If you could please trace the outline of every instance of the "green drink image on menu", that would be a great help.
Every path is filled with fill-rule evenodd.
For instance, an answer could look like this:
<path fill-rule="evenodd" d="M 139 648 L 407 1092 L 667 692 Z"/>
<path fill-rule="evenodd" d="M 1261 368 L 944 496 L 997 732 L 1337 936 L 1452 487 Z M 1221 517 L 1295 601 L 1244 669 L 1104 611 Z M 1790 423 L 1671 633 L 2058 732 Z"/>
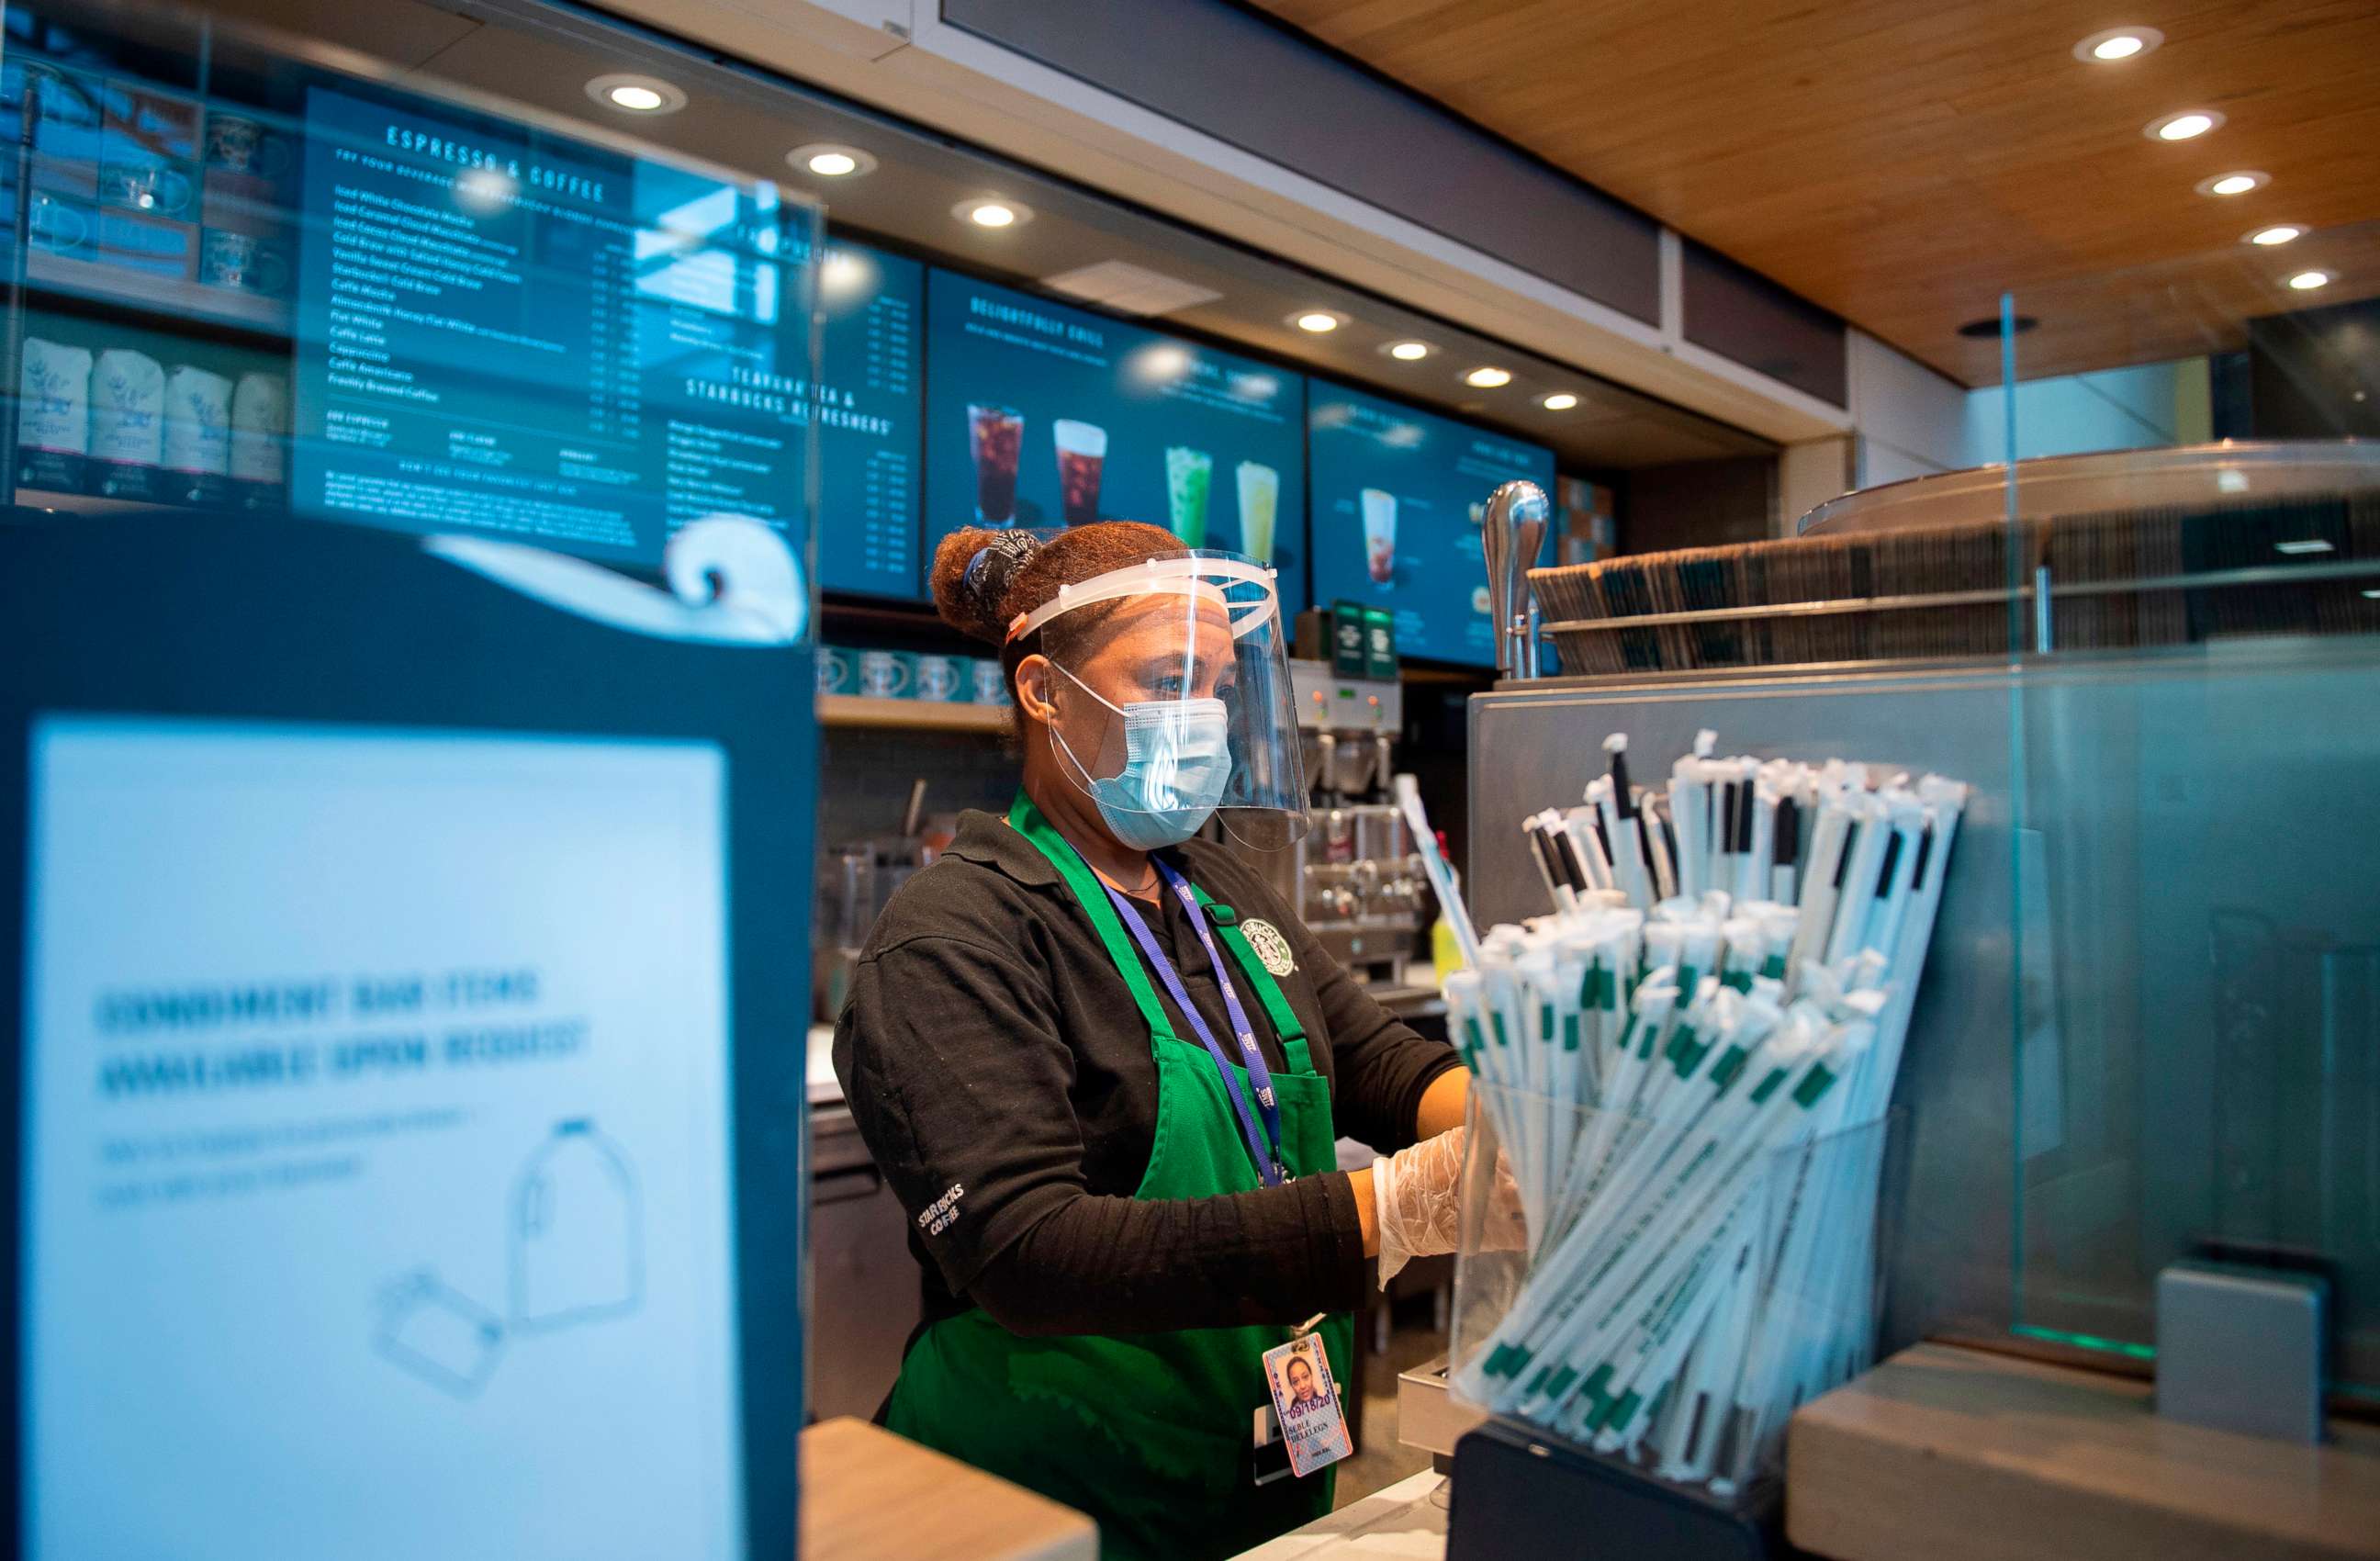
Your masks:
<path fill-rule="evenodd" d="M 1235 469 L 1241 532 L 1241 551 L 1255 562 L 1269 564 L 1272 561 L 1280 479 L 1276 469 L 1257 463 L 1242 461 Z"/>
<path fill-rule="evenodd" d="M 1170 527 L 1189 548 L 1204 548 L 1213 459 L 1207 452 L 1178 446 L 1167 447 L 1165 456 Z"/>

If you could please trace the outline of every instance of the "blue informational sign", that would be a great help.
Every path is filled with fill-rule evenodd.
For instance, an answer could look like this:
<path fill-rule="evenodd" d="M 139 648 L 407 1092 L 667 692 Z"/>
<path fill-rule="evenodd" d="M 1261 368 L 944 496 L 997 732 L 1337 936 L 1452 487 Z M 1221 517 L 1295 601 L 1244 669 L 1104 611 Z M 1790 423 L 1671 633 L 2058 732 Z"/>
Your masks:
<path fill-rule="evenodd" d="M 918 545 L 922 498 L 918 469 L 922 382 L 921 348 L 926 267 L 917 261 L 839 239 L 828 245 L 816 276 L 821 327 L 819 447 L 820 465 L 818 518 L 820 582 L 826 590 L 915 599 L 923 593 Z"/>
<path fill-rule="evenodd" d="M 714 513 L 740 513 L 777 526 L 801 549 L 801 458 L 810 400 L 808 307 L 799 261 L 773 185 L 734 182 L 592 147 L 459 108 L 342 86 L 307 93 L 293 430 L 291 507 L 300 513 L 411 530 L 477 532 L 605 559 L 653 563 L 672 529 Z"/>
<path fill-rule="evenodd" d="M 1499 483 L 1522 478 L 1553 492 L 1556 460 L 1549 450 L 1340 386 L 1313 381 L 1309 414 L 1315 593 L 1320 605 L 1346 598 L 1392 611 L 1399 655 L 1484 666 L 1495 663 L 1494 627 L 1488 607 L 1481 525 L 1486 502 Z M 1555 539 L 1549 529 L 1538 563 L 1552 563 Z"/>
<path fill-rule="evenodd" d="M 1191 546 L 1232 550 L 1275 564 L 1285 611 L 1299 611 L 1307 601 L 1302 375 L 934 268 L 929 284 L 930 381 L 927 399 L 927 557 L 942 536 L 969 525 L 1053 526 L 1128 518 L 1168 526 Z"/>

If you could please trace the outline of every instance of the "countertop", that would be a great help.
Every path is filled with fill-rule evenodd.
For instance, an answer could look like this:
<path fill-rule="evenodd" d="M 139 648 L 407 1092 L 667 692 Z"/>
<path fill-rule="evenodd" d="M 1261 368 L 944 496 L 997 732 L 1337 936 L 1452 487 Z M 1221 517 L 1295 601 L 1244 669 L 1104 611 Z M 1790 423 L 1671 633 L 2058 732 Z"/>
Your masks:
<path fill-rule="evenodd" d="M 1443 1561 L 1447 1551 L 1446 1478 L 1427 1470 L 1346 1507 L 1313 1523 L 1243 1554 L 1234 1561 Z"/>
<path fill-rule="evenodd" d="M 800 1554 L 808 1561 L 1097 1561 L 1096 1525 L 1085 1516 L 854 1418 L 814 1424 L 801 1433 Z"/>

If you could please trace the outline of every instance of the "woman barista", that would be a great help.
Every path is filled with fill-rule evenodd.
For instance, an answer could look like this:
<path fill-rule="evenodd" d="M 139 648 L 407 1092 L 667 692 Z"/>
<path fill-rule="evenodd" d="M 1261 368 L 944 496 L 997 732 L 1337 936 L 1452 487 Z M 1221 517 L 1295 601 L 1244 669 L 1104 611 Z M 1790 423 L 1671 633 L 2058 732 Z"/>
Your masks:
<path fill-rule="evenodd" d="M 1330 1509 L 1330 1473 L 1255 1484 L 1254 1421 L 1269 1398 L 1261 1356 L 1318 1313 L 1328 1359 L 1354 1371 L 1352 1318 L 1369 1255 L 1389 1274 L 1408 1256 L 1451 1251 L 1465 1075 L 1448 1048 L 1414 1034 L 1362 993 L 1255 872 L 1195 833 L 1213 816 L 1253 847 L 1286 846 L 1305 826 L 1305 792 L 1271 571 L 1226 555 L 1186 553 L 1166 530 L 1103 522 L 1038 541 L 1020 532 L 964 531 L 942 541 L 934 563 L 934 597 L 946 622 L 1001 647 L 1024 748 L 1022 788 L 1005 817 L 969 812 L 944 855 L 895 895 L 864 950 L 836 1035 L 833 1060 L 863 1136 L 908 1213 L 926 1278 L 926 1313 L 883 1414 L 891 1428 L 1094 1516 L 1107 1561 L 1228 1556 Z M 1392 1155 L 1350 1175 L 1334 1169 L 1333 1141 L 1345 1132 Z"/>

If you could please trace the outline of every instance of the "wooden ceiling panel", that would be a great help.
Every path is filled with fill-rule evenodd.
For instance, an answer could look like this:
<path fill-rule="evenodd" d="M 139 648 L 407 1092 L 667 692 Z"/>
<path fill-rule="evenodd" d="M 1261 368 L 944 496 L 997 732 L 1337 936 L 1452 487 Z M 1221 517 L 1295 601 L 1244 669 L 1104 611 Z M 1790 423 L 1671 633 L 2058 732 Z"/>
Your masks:
<path fill-rule="evenodd" d="M 2380 295 L 2380 245 L 2337 233 L 2325 260 L 2299 260 L 2314 240 L 2244 259 L 2240 237 L 2252 226 L 2285 221 L 2345 231 L 2380 218 L 2380 6 L 2370 0 L 2158 0 L 2110 8 L 2104 0 L 2004 0 L 1989 5 L 1929 5 L 1921 0 L 1255 0 L 1267 10 L 1776 280 L 1970 385 L 1998 377 L 1998 346 L 1958 336 L 1958 325 L 1993 312 L 2004 288 L 2044 324 L 2026 343 L 2027 375 L 2099 369 L 2205 350 L 2243 338 L 2242 318 L 2288 305 L 2276 279 L 2307 262 L 2339 270 L 2322 302 Z M 2082 37 L 2125 22 L 2161 29 L 2165 45 L 2132 61 L 2086 66 L 2070 53 Z M 2142 134 L 2150 120 L 2192 107 L 2220 111 L 2227 123 L 2192 142 L 2157 143 Z M 2197 180 L 2240 167 L 2272 174 L 2268 188 L 2229 200 L 2196 195 Z"/>

